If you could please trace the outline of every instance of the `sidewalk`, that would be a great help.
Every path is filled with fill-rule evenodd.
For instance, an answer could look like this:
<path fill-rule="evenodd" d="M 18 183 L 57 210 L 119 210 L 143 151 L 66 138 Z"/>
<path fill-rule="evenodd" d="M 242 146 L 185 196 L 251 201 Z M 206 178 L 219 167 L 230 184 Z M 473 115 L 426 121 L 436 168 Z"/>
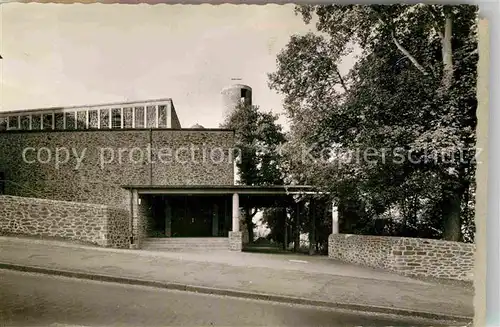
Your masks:
<path fill-rule="evenodd" d="M 374 269 L 345 264 L 323 257 L 312 257 L 297 255 L 281 255 L 250 253 L 226 252 L 213 253 L 151 252 L 136 250 L 123 250 L 99 248 L 62 242 L 9 237 L 0 237 L 0 268 L 33 270 L 22 268 L 27 266 L 59 271 L 62 275 L 181 289 L 224 295 L 229 295 L 315 305 L 320 305 L 375 312 L 413 315 L 422 317 L 448 319 L 452 317 L 472 319 L 474 315 L 473 304 L 473 291 L 460 286 L 421 281 Z"/>

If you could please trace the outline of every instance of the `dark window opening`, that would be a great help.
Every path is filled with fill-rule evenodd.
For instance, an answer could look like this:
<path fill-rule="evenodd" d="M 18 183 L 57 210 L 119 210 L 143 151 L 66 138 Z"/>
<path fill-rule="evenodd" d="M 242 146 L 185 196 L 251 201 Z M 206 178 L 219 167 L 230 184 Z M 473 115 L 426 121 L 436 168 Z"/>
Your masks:
<path fill-rule="evenodd" d="M 113 109 L 112 112 L 112 125 L 111 125 L 113 129 L 121 128 L 121 118 L 122 120 L 121 113 L 121 109 Z"/>
<path fill-rule="evenodd" d="M 7 118 L 3 117 L 5 118 L 0 117 L 0 131 L 8 130 L 7 129 Z"/>
<path fill-rule="evenodd" d="M 241 98 L 246 98 L 247 96 L 247 94 L 248 90 L 246 89 L 241 89 Z"/>
<path fill-rule="evenodd" d="M 16 116 L 9 116 L 8 119 L 8 129 L 18 129 L 18 118 L 20 117 Z"/>

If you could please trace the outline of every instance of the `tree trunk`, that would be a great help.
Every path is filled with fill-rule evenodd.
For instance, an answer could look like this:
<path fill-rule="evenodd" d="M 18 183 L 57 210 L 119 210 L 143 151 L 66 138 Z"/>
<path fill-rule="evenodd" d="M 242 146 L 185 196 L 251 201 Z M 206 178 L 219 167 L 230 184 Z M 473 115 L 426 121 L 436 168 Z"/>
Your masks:
<path fill-rule="evenodd" d="M 450 241 L 460 241 L 461 237 L 461 221 L 460 217 L 461 207 L 461 200 L 462 194 L 459 192 L 454 192 L 447 196 L 444 201 L 444 228 L 443 239 Z"/>
<path fill-rule="evenodd" d="M 445 6 L 444 11 L 445 19 L 444 32 L 441 37 L 442 51 L 443 71 L 442 84 L 443 92 L 446 92 L 450 89 L 453 82 L 454 68 L 452 54 L 452 15 L 450 6 Z"/>
<path fill-rule="evenodd" d="M 288 248 L 288 219 L 286 207 L 283 211 L 284 215 L 284 227 L 283 225 L 284 231 L 283 249 L 284 250 L 286 251 Z"/>
<path fill-rule="evenodd" d="M 451 241 L 459 241 L 461 238 L 461 203 L 464 190 L 462 186 L 447 193 L 444 199 L 444 226 L 443 239 Z M 452 46 L 452 17 L 451 6 L 444 6 L 443 10 L 445 18 L 444 32 L 442 35 L 442 55 L 443 67 L 442 88 L 441 93 L 444 94 L 450 91 L 454 78 L 454 69 L 452 55 L 453 55 Z"/>
<path fill-rule="evenodd" d="M 406 232 L 406 227 L 408 218 L 407 214 L 406 205 L 406 196 L 403 196 L 402 200 L 401 198 L 401 202 L 402 220 L 401 225 L 399 231 L 399 235 L 397 236 L 405 236 Z"/>
<path fill-rule="evenodd" d="M 296 207 L 295 224 L 294 243 L 294 252 L 299 252 L 300 240 L 299 216 L 300 214 L 300 202 L 298 202 Z"/>
<path fill-rule="evenodd" d="M 340 200 L 338 206 L 338 215 L 339 221 L 341 224 L 340 228 L 347 234 L 352 233 L 351 222 L 350 216 L 347 213 L 346 201 Z M 325 218 L 327 215 L 327 213 L 325 209 Z M 331 229 L 333 227 L 330 227 L 330 231 Z M 329 222 L 332 223 L 334 222 Z"/>
<path fill-rule="evenodd" d="M 309 255 L 314 255 L 316 250 L 316 202 L 313 200 L 311 200 L 310 205 L 310 220 L 309 241 Z"/>
<path fill-rule="evenodd" d="M 411 208 L 410 215 L 411 219 L 408 228 L 411 232 L 411 233 L 415 232 L 415 229 L 417 225 L 418 219 L 418 212 L 419 206 L 417 202 L 418 201 L 418 197 L 414 195 L 414 196 L 411 197 Z"/>
<path fill-rule="evenodd" d="M 252 218 L 253 218 L 250 212 L 251 210 L 251 208 L 246 206 L 244 211 L 245 213 L 245 222 L 248 234 L 249 242 L 250 244 L 253 243 L 254 239 L 253 230 L 253 225 Z"/>

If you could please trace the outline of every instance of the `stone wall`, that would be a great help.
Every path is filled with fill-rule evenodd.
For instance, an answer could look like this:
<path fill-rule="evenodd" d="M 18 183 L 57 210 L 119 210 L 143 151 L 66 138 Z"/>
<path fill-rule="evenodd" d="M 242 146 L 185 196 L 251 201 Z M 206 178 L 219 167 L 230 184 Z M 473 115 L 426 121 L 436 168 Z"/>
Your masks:
<path fill-rule="evenodd" d="M 148 144 L 149 134 L 139 130 L 123 132 L 107 131 L 52 131 L 36 132 L 32 131 L 6 132 L 0 132 L 0 171 L 4 172 L 7 182 L 5 186 L 6 194 L 11 195 L 107 205 L 129 209 L 130 203 L 127 197 L 128 192 L 120 187 L 124 184 L 137 184 L 142 185 L 149 182 L 150 173 L 147 165 L 142 162 L 135 164 L 120 164 L 116 161 L 101 166 L 99 162 L 100 158 L 100 150 L 108 147 L 119 148 L 143 148 Z M 65 148 L 71 152 L 67 162 L 56 165 L 56 149 L 60 149 L 59 154 L 60 162 Z M 50 149 L 51 160 L 45 163 L 48 157 Z M 104 160 L 106 154 L 103 149 Z M 23 150 L 25 155 L 23 159 Z"/>
<path fill-rule="evenodd" d="M 442 278 L 469 281 L 473 279 L 475 245 L 466 243 L 427 239 L 357 235 L 343 234 L 331 234 L 329 238 L 329 246 L 328 257 L 351 263 L 390 270 L 404 275 L 413 276 Z"/>
<path fill-rule="evenodd" d="M 80 241 L 106 247 L 127 248 L 129 244 L 129 215 L 126 210 L 100 205 L 71 202 L 0 195 L 0 234 L 11 234 L 61 238 Z"/>
<path fill-rule="evenodd" d="M 152 172 L 152 179 L 151 183 L 154 185 L 233 185 L 233 160 L 231 156 L 231 150 L 234 145 L 233 132 L 221 131 L 200 130 L 192 131 L 171 131 L 167 135 L 164 130 L 152 130 L 151 146 L 153 150 L 153 158 L 158 159 L 153 162 L 151 166 Z M 176 153 L 168 154 L 169 149 L 173 149 Z M 163 159 L 161 152 L 163 149 Z"/>
<path fill-rule="evenodd" d="M 5 194 L 20 196 L 108 205 L 130 210 L 130 194 L 120 186 L 128 185 L 233 185 L 233 164 L 229 159 L 228 153 L 234 142 L 234 132 L 225 130 L 176 130 L 172 129 L 150 130 L 133 130 L 40 131 L 0 131 L 0 170 L 8 181 L 5 186 Z M 220 148 L 225 155 L 222 161 L 218 161 Z M 203 160 L 203 148 L 208 155 L 208 159 Z M 191 148 L 194 148 L 194 160 L 191 160 Z M 217 160 L 210 160 L 210 153 Z M 159 155 L 163 156 L 160 163 Z"/>
<path fill-rule="evenodd" d="M 329 243 L 328 256 L 340 260 L 376 268 L 387 268 L 388 262 L 387 258 L 389 258 L 392 250 L 393 241 L 391 238 L 359 235 L 340 234 L 332 235 L 329 236 Z"/>
<path fill-rule="evenodd" d="M 473 280 L 475 244 L 427 239 L 405 238 L 400 238 L 398 242 L 392 247 L 392 260 L 391 265 L 394 271 L 405 274 L 419 276 L 427 276 L 450 279 L 467 280 Z"/>

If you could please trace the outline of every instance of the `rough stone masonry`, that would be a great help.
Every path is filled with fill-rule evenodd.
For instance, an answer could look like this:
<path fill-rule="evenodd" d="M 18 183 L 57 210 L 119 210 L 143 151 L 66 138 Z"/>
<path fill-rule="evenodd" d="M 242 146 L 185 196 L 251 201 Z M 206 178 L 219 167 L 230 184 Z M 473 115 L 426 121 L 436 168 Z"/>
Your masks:
<path fill-rule="evenodd" d="M 0 171 L 9 182 L 5 184 L 5 194 L 21 196 L 107 205 L 126 209 L 130 208 L 129 192 L 120 186 L 124 185 L 233 185 L 233 163 L 229 159 L 229 151 L 234 145 L 234 132 L 224 130 L 204 130 L 200 131 L 184 130 L 111 130 L 60 131 L 10 131 L 0 133 Z M 223 161 L 203 160 L 203 151 L 195 151 L 196 156 L 193 161 L 189 150 L 192 146 L 209 149 L 209 154 L 222 155 Z M 164 162 L 158 160 L 157 149 L 180 149 L 179 158 L 169 158 Z M 68 149 L 69 159 L 58 165 L 54 161 L 57 148 L 62 156 L 62 149 Z M 151 147 L 153 159 L 150 163 L 145 155 Z M 53 161 L 47 161 L 49 153 L 51 150 Z M 36 158 L 42 148 L 40 159 Z M 100 159 L 106 159 L 103 166 Z M 111 157 L 109 149 L 114 149 Z"/>
<path fill-rule="evenodd" d="M 11 234 L 53 237 L 80 241 L 106 247 L 123 248 L 129 248 L 129 215 L 127 211 L 119 208 L 111 208 L 104 205 L 88 204 L 71 202 L 0 195 L 0 234 Z"/>
<path fill-rule="evenodd" d="M 358 235 L 344 234 L 332 234 L 329 238 L 329 246 L 328 257 L 351 263 L 390 270 L 404 275 L 413 276 L 430 277 L 469 281 L 473 280 L 475 244 L 428 239 Z"/>

